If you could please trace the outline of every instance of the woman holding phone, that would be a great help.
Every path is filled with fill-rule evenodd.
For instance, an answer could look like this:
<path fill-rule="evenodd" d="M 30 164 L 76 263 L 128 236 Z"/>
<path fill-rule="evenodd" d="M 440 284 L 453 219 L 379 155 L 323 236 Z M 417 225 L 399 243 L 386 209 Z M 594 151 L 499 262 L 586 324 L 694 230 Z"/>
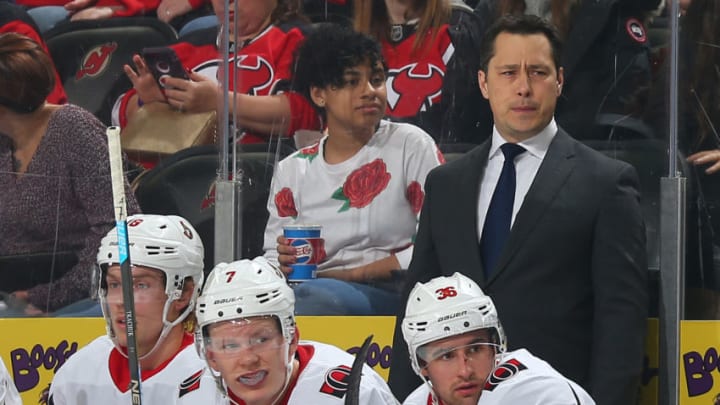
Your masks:
<path fill-rule="evenodd" d="M 230 20 L 228 34 L 231 42 L 228 52 L 230 61 L 229 84 L 230 92 L 239 98 L 274 94 L 286 87 L 290 78 L 293 53 L 304 36 L 304 31 L 307 21 L 300 11 L 300 0 L 231 0 L 228 11 Z M 118 99 L 113 115 L 113 122 L 124 126 L 141 105 L 154 102 L 168 103 L 177 109 L 189 112 L 202 112 L 214 110 L 222 98 L 221 87 L 218 83 L 222 76 L 221 71 L 222 51 L 219 47 L 223 30 L 221 25 L 219 33 L 212 29 L 199 31 L 186 36 L 185 40 L 171 46 L 188 74 L 190 80 L 168 76 L 164 83 L 165 88 L 161 89 L 143 58 L 137 55 L 133 58 L 134 68 L 126 64 L 125 71 L 135 87 Z M 278 107 L 289 109 L 288 101 L 281 98 L 265 98 L 270 103 L 257 106 L 255 110 L 243 110 L 237 123 L 244 131 L 241 143 L 266 142 L 269 137 L 290 133 L 287 122 L 274 122 L 263 119 L 263 113 L 274 113 Z M 223 21 L 225 12 L 223 0 L 212 0 L 212 5 L 219 20 Z M 319 129 L 319 121 L 316 115 L 310 114 L 308 122 L 301 122 L 299 126 Z"/>

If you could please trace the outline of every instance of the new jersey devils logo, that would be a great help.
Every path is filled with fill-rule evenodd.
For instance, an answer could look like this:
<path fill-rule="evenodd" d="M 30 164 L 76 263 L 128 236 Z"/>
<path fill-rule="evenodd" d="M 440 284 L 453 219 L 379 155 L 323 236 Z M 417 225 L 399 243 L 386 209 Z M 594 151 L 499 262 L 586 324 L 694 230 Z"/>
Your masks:
<path fill-rule="evenodd" d="M 437 66 L 426 63 L 422 64 L 414 63 L 398 69 L 389 70 L 388 75 L 387 86 L 389 115 L 396 117 L 407 117 L 416 115 L 419 111 L 426 111 L 430 106 L 439 102 L 442 90 L 444 72 Z"/>
<path fill-rule="evenodd" d="M 271 64 L 264 58 L 257 55 L 239 55 L 235 63 L 238 70 L 237 75 L 238 85 L 233 88 L 246 94 L 257 95 L 265 95 L 270 94 L 274 80 L 274 70 Z M 232 86 L 235 79 L 233 72 L 231 72 L 230 82 Z"/>
<path fill-rule="evenodd" d="M 118 45 L 114 42 L 110 42 L 98 46 L 90 50 L 85 56 L 80 69 L 76 74 L 76 80 L 80 80 L 86 76 L 94 77 L 102 73 L 110 63 L 112 53 L 116 50 Z"/>

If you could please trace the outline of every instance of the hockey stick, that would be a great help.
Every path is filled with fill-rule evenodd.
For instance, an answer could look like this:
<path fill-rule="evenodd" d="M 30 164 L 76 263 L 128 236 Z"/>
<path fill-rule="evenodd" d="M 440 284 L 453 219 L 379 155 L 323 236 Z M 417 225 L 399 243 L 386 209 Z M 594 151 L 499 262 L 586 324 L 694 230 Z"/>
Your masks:
<path fill-rule="evenodd" d="M 127 341 L 127 354 L 129 367 L 131 400 L 133 405 L 141 405 L 140 370 L 136 344 L 135 329 L 135 313 L 133 280 L 130 266 L 129 243 L 127 231 L 127 208 L 124 183 L 122 153 L 120 139 L 120 127 L 112 126 L 107 128 L 108 147 L 112 184 L 113 204 L 114 208 L 118 241 L 119 261 L 121 269 L 121 277 Z"/>
<path fill-rule="evenodd" d="M 369 335 L 365 340 L 356 355 L 348 379 L 348 383 L 344 405 L 359 405 L 360 387 L 362 375 L 362 370 L 374 335 Z"/>

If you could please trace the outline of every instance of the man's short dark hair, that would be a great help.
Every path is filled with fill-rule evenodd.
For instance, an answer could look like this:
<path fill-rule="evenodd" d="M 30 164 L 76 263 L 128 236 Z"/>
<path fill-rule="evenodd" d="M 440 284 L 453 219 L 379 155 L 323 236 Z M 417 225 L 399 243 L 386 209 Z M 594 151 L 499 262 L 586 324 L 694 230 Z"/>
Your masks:
<path fill-rule="evenodd" d="M 331 23 L 323 23 L 315 26 L 299 47 L 295 55 L 292 89 L 304 95 L 311 101 L 310 90 L 313 87 L 323 88 L 328 86 L 343 87 L 345 70 L 367 62 L 373 67 L 379 62 L 385 67 L 379 43 L 369 36 L 355 31 L 350 28 Z"/>
<path fill-rule="evenodd" d="M 495 21 L 486 32 L 483 38 L 480 51 L 480 69 L 487 72 L 489 62 L 495 53 L 495 42 L 498 35 L 502 33 L 526 35 L 542 34 L 547 38 L 551 46 L 552 58 L 555 64 L 556 71 L 560 66 L 560 61 L 562 49 L 562 41 L 556 27 L 546 20 L 533 15 L 513 15 L 507 14 Z"/>

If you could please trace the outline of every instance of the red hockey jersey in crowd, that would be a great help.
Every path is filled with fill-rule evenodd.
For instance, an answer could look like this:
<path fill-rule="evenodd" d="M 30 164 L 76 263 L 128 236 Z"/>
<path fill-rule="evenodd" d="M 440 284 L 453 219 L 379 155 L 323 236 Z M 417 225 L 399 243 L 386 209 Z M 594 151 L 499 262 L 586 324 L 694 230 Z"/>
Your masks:
<path fill-rule="evenodd" d="M 483 28 L 480 21 L 467 6 L 457 6 L 453 7 L 450 23 L 442 25 L 436 35 L 425 35 L 415 52 L 413 48 L 417 35 L 417 23 L 399 24 L 392 26 L 390 40 L 382 40 L 382 53 L 388 69 L 388 75 L 386 83 L 388 100 L 386 115 L 390 120 L 412 123 L 424 129 L 439 143 L 481 143 L 492 130 L 492 119 L 487 101 L 482 98 L 477 81 L 479 64 L 477 47 L 482 36 Z M 307 114 L 313 107 L 294 106 L 293 122 L 303 116 L 301 110 Z"/>
<path fill-rule="evenodd" d="M 239 70 L 229 72 L 229 88 L 241 93 L 253 95 L 270 95 L 286 89 L 291 76 L 291 69 L 293 61 L 293 54 L 299 43 L 304 37 L 303 31 L 297 26 L 282 27 L 271 25 L 254 38 L 244 43 L 229 55 L 229 65 Z M 193 35 L 188 35 L 187 41 L 172 45 L 183 65 L 187 68 L 211 79 L 218 80 L 222 77 L 220 69 L 222 61 L 217 45 L 215 33 L 211 30 L 205 30 Z M 291 127 L 287 134 L 293 134 L 296 129 L 319 129 L 320 123 L 317 113 L 313 111 L 302 110 L 300 117 L 291 123 Z M 135 90 L 131 90 L 122 96 L 118 112 L 119 118 L 114 121 L 125 127 L 127 104 Z M 251 143 L 266 142 L 265 137 L 257 134 L 245 133 L 242 143 Z M 301 96 L 294 94 L 288 96 L 292 106 L 302 101 L 297 98 Z M 238 79 L 238 83 L 235 82 L 235 75 Z"/>

